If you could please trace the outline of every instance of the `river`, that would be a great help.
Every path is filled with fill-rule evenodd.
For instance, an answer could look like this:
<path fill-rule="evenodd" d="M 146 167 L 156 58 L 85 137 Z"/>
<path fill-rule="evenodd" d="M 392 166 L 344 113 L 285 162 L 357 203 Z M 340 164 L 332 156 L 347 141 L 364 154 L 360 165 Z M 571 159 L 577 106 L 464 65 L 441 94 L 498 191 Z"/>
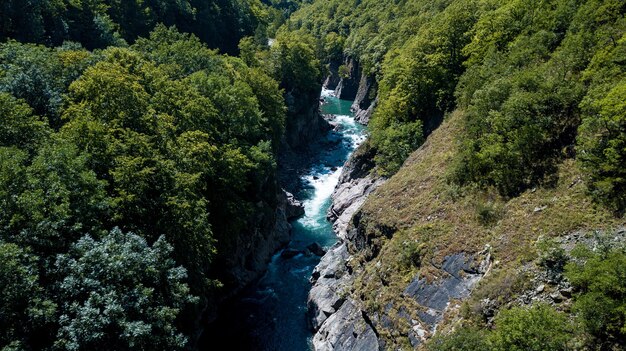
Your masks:
<path fill-rule="evenodd" d="M 314 268 L 320 261 L 320 257 L 310 254 L 299 254 L 291 258 L 283 258 L 280 252 L 272 257 L 266 274 L 255 284 L 244 292 L 227 310 L 228 315 L 220 317 L 220 338 L 226 338 L 230 349 L 237 350 L 298 351 L 311 349 L 311 340 L 312 334 L 308 327 L 306 317 L 308 293 L 311 287 L 309 279 Z M 331 195 L 338 181 L 344 163 L 354 150 L 366 137 L 364 127 L 354 121 L 350 108 L 352 102 L 338 99 L 331 95 L 332 91 L 324 90 L 322 96 L 326 102 L 321 106 L 322 113 L 336 115 L 334 122 L 339 126 L 326 135 L 327 147 L 319 152 L 319 157 L 302 177 L 302 190 L 296 195 L 305 205 L 305 215 L 292 223 L 293 228 L 292 239 L 287 249 L 305 250 L 307 246 L 315 242 L 327 248 L 333 245 L 337 240 L 331 224 L 325 217 L 331 202 Z"/>

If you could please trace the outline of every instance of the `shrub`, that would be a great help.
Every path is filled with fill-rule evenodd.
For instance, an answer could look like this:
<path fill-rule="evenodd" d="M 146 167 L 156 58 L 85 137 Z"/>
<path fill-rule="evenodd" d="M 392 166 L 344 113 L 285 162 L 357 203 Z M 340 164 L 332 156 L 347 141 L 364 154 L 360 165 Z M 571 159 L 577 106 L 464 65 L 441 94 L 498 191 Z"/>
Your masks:
<path fill-rule="evenodd" d="M 562 312 L 558 312 L 549 306 L 544 304 L 539 304 L 530 308 L 516 307 L 509 310 L 501 311 L 496 318 L 496 327 L 491 337 L 493 344 L 493 350 L 500 351 L 541 351 L 550 350 L 554 351 L 563 350 L 570 350 L 568 344 L 572 337 L 573 328 L 566 315 Z"/>
<path fill-rule="evenodd" d="M 487 331 L 472 327 L 463 327 L 456 330 L 451 334 L 443 336 L 436 336 L 428 343 L 426 347 L 428 351 L 484 351 L 491 349 L 491 345 L 489 340 Z"/>
<path fill-rule="evenodd" d="M 611 249 L 594 252 L 584 247 L 579 247 L 573 251 L 575 259 L 565 266 L 565 274 L 572 284 L 578 290 L 572 310 L 577 314 L 586 330 L 591 336 L 591 343 L 604 349 L 611 349 L 610 345 L 617 345 L 626 346 L 626 254 L 623 249 Z"/>

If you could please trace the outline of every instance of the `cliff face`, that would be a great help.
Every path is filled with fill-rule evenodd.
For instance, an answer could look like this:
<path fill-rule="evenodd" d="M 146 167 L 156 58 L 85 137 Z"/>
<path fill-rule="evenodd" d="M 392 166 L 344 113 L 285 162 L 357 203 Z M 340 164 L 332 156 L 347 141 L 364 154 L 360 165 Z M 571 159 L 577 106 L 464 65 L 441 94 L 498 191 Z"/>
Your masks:
<path fill-rule="evenodd" d="M 411 155 L 397 174 L 385 181 L 366 187 L 361 182 L 372 184 L 367 171 L 360 173 L 355 165 L 368 163 L 355 156 L 345 168 L 345 173 L 337 189 L 330 215 L 342 240 L 325 255 L 312 276 L 313 287 L 309 296 L 309 316 L 314 333 L 313 343 L 316 350 L 420 349 L 435 332 L 450 330 L 468 313 L 480 320 L 491 320 L 499 309 L 541 301 L 551 304 L 567 304 L 572 289 L 565 283 L 552 281 L 538 262 L 537 241 L 551 238 L 570 247 L 572 239 L 582 242 L 595 233 L 624 225 L 608 210 L 595 206 L 587 193 L 581 173 L 572 159 L 563 162 L 555 184 L 550 187 L 532 189 L 513 199 L 500 198 L 495 191 L 457 188 L 447 182 L 446 176 L 457 152 L 456 139 L 463 125 L 463 111 L 456 111 L 428 137 L 426 143 Z M 460 314 L 462 304 L 466 313 Z M 360 157 L 368 153 L 361 150 Z"/>
<path fill-rule="evenodd" d="M 385 182 L 385 179 L 369 174 L 373 167 L 371 150 L 367 141 L 358 148 L 344 166 L 339 182 L 332 195 L 332 203 L 327 216 L 333 223 L 333 227 L 339 238 L 339 242 L 326 253 L 312 274 L 311 281 L 313 285 L 309 295 L 308 307 L 309 323 L 315 333 L 313 343 L 315 350 L 378 350 L 378 335 L 369 318 L 359 306 L 358 302 L 347 294 L 356 276 L 358 267 L 352 263 L 353 257 L 349 247 L 354 246 L 348 236 L 348 227 L 351 219 L 365 201 L 369 194 Z"/>
<path fill-rule="evenodd" d="M 293 149 L 301 149 L 305 148 L 312 142 L 320 138 L 322 134 L 330 130 L 330 126 L 326 120 L 322 117 L 319 111 L 320 90 L 316 90 L 308 93 L 303 93 L 295 95 L 289 92 L 285 94 L 285 99 L 288 109 L 286 122 L 285 137 L 286 147 Z"/>
<path fill-rule="evenodd" d="M 369 120 L 376 104 L 377 83 L 374 75 L 364 70 L 358 61 L 350 57 L 345 57 L 342 65 L 347 68 L 348 73 L 346 77 L 340 77 L 338 71 L 340 65 L 336 62 L 331 62 L 330 67 L 330 73 L 324 84 L 326 88 L 335 90 L 335 95 L 341 99 L 353 101 L 352 109 L 355 114 L 355 120 L 360 123 L 365 125 L 369 123 Z"/>
<path fill-rule="evenodd" d="M 218 243 L 219 255 L 215 264 L 219 268 L 217 273 L 223 285 L 216 296 L 208 297 L 212 301 L 207 305 L 218 307 L 220 302 L 234 296 L 243 288 L 257 279 L 264 273 L 273 254 L 289 242 L 291 227 L 288 221 L 305 213 L 302 204 L 293 197 L 293 195 L 283 190 L 278 190 L 276 194 L 276 202 L 272 204 L 261 201 L 257 203 L 256 216 L 250 219 L 245 230 L 223 242 Z M 212 322 L 217 316 L 217 309 L 206 311 L 205 317 L 208 323 Z"/>

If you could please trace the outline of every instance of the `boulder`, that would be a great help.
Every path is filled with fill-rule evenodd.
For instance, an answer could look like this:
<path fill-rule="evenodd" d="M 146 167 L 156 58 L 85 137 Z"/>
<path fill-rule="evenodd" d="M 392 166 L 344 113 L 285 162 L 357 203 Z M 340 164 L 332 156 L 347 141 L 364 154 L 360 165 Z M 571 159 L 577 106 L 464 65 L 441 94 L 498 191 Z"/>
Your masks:
<path fill-rule="evenodd" d="M 352 300 L 347 300 L 336 313 L 330 316 L 313 338 L 313 346 L 316 351 L 379 351 L 379 340 L 376 332 L 364 317 L 364 313 L 360 310 Z"/>
<path fill-rule="evenodd" d="M 305 214 L 305 210 L 303 204 L 298 200 L 294 196 L 294 195 L 284 190 L 283 191 L 286 197 L 286 205 L 285 210 L 287 219 L 293 219 L 301 216 Z"/>
<path fill-rule="evenodd" d="M 323 257 L 326 253 L 326 251 L 319 243 L 315 242 L 307 246 L 307 249 L 313 254 L 321 257 L 322 255 Z"/>

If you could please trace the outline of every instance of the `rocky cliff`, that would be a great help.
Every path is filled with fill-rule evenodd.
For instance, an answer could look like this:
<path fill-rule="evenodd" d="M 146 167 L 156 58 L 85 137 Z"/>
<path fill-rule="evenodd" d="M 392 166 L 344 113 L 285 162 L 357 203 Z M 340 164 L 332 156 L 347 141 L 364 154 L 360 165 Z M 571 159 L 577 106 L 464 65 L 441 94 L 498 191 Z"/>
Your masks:
<path fill-rule="evenodd" d="M 309 294 L 308 311 L 310 327 L 316 332 L 313 341 L 314 349 L 319 350 L 378 350 L 378 336 L 369 319 L 362 312 L 357 301 L 350 297 L 349 290 L 355 278 L 354 266 L 350 263 L 353 258 L 349 249 L 351 243 L 348 237 L 348 226 L 353 215 L 360 207 L 371 192 L 384 183 L 384 179 L 369 174 L 373 167 L 370 145 L 366 142 L 358 148 L 344 166 L 339 182 L 332 195 L 332 203 L 327 216 L 333 223 L 333 227 L 339 238 L 339 242 L 324 255 L 312 274 L 311 281 L 313 285 Z"/>
<path fill-rule="evenodd" d="M 370 72 L 365 71 L 360 63 L 352 57 L 344 57 L 343 65 L 348 72 L 346 76 L 340 77 L 338 70 L 340 66 L 337 62 L 331 62 L 330 67 L 330 72 L 324 84 L 326 88 L 335 90 L 335 95 L 341 99 L 353 101 L 352 108 L 355 115 L 355 120 L 362 124 L 368 124 L 376 104 L 377 82 L 374 75 Z"/>
<path fill-rule="evenodd" d="M 490 268 L 491 262 L 488 248 L 476 254 L 459 252 L 445 256 L 437 269 L 441 273 L 437 280 L 429 280 L 418 272 L 405 285 L 398 303 L 388 303 L 380 311 L 373 310 L 358 296 L 364 292 L 355 290 L 354 283 L 368 273 L 367 264 L 377 258 L 381 248 L 368 237 L 368 223 L 359 210 L 370 194 L 384 184 L 385 180 L 369 173 L 373 166 L 371 159 L 373 154 L 366 142 L 346 164 L 339 183 L 332 196 L 333 202 L 328 215 L 341 242 L 329 250 L 315 270 L 311 279 L 313 286 L 309 295 L 309 311 L 310 325 L 315 332 L 313 343 L 315 350 L 376 350 L 385 348 L 387 340 L 379 334 L 401 330 L 413 347 L 417 347 L 434 331 L 453 302 L 467 298 L 472 290 Z M 379 232 L 387 231 L 391 236 L 393 229 L 380 227 Z"/>
<path fill-rule="evenodd" d="M 331 129 L 327 121 L 323 118 L 319 111 L 319 102 L 320 91 L 316 90 L 308 93 L 303 93 L 296 95 L 289 92 L 285 94 L 285 100 L 288 108 L 287 113 L 285 133 L 284 135 L 285 141 L 282 152 L 289 152 L 284 148 L 296 149 L 296 150 L 305 148 L 312 142 L 320 138 L 321 135 Z"/>
<path fill-rule="evenodd" d="M 623 224 L 607 209 L 595 206 L 588 193 L 579 169 L 573 160 L 565 160 L 553 185 L 529 190 L 513 199 L 502 198 L 490 189 L 462 189 L 452 186 L 446 178 L 457 150 L 456 139 L 463 125 L 463 111 L 456 111 L 428 137 L 427 142 L 411 155 L 397 174 L 380 184 L 373 183 L 368 172 L 360 172 L 358 165 L 368 163 L 358 159 L 351 160 L 337 189 L 330 215 L 342 240 L 323 257 L 312 278 L 313 287 L 309 296 L 309 322 L 315 332 L 313 343 L 316 350 L 420 349 L 436 331 L 446 334 L 468 318 L 490 322 L 499 309 L 541 301 L 567 308 L 572 292 L 567 282 L 553 280 L 540 261 L 539 241 L 554 240 L 568 250 L 576 243 L 592 242 L 597 233 L 619 227 L 618 233 L 624 233 Z M 360 156 L 368 153 L 361 149 Z"/>
<path fill-rule="evenodd" d="M 240 235 L 234 236 L 227 242 L 219 243 L 220 254 L 216 263 L 220 271 L 220 280 L 224 286 L 220 291 L 220 295 L 212 297 L 218 301 L 225 300 L 235 295 L 243 288 L 258 278 L 265 272 L 267 265 L 273 254 L 289 242 L 291 226 L 288 221 L 304 214 L 304 207 L 293 195 L 281 189 L 277 192 L 275 204 L 261 202 L 257 203 L 258 215 L 250 220 L 246 227 L 246 231 L 241 232 Z M 209 323 L 216 318 L 217 311 L 209 311 L 206 317 Z M 218 306 L 219 302 L 210 305 Z"/>

